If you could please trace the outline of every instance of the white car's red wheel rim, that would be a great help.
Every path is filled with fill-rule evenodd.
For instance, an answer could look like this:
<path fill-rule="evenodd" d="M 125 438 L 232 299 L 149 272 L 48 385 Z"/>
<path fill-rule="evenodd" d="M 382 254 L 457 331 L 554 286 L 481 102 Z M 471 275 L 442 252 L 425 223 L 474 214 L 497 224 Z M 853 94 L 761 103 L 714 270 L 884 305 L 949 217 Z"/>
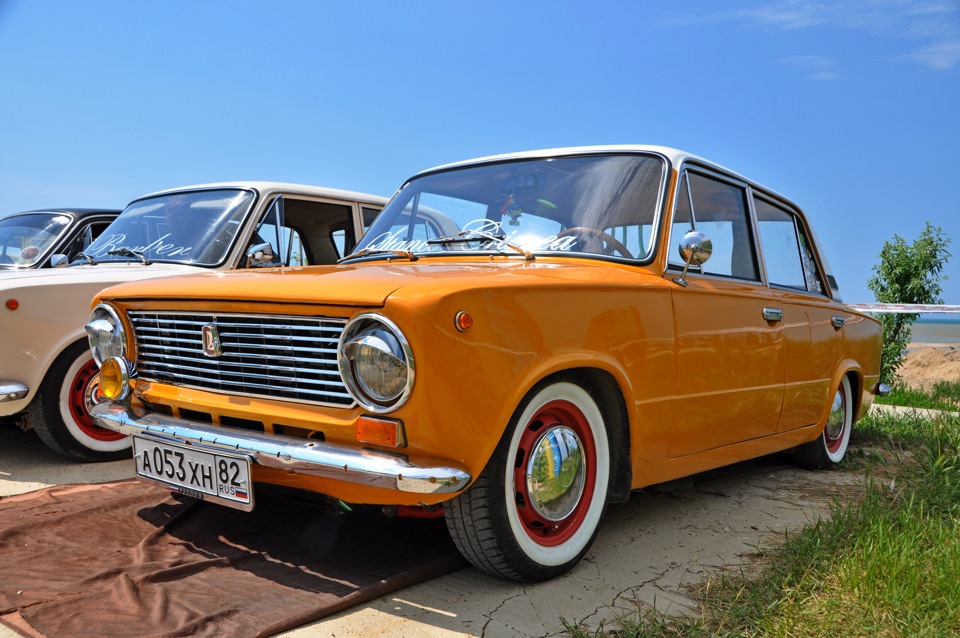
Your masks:
<path fill-rule="evenodd" d="M 579 408 L 569 401 L 555 400 L 541 406 L 526 425 L 518 442 L 514 472 L 517 514 L 523 529 L 532 541 L 544 547 L 556 547 L 568 541 L 579 529 L 587 517 L 595 490 L 597 475 L 596 445 L 587 419 Z M 542 474 L 533 476 L 544 469 L 557 472 L 553 478 L 543 480 Z M 576 449 L 576 453 L 563 454 L 558 448 Z M 553 461 L 561 460 L 561 467 L 556 467 Z"/>
<path fill-rule="evenodd" d="M 90 406 L 103 401 L 103 397 L 99 396 L 98 369 L 94 361 L 90 359 L 76 373 L 69 387 L 68 400 L 70 413 L 75 423 L 82 433 L 98 441 L 111 442 L 125 438 L 123 434 L 95 425 L 88 411 Z"/>

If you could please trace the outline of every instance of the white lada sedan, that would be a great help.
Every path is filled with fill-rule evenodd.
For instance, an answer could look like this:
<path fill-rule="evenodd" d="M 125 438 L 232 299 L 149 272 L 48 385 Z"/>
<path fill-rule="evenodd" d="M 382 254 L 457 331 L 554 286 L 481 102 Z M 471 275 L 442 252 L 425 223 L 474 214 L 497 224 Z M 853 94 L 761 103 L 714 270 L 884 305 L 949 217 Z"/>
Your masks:
<path fill-rule="evenodd" d="M 23 429 L 34 429 L 47 446 L 58 453 L 78 460 L 103 461 L 130 456 L 128 437 L 95 425 L 87 412 L 99 400 L 97 367 L 91 356 L 84 325 L 89 318 L 91 298 L 101 290 L 116 283 L 210 270 L 328 264 L 353 251 L 363 232 L 388 199 L 382 197 L 327 188 L 268 182 L 234 182 L 188 187 L 154 193 L 135 200 L 68 267 L 0 272 L 0 420 L 17 423 Z M 67 255 L 52 255 L 52 262 L 66 267 Z"/>

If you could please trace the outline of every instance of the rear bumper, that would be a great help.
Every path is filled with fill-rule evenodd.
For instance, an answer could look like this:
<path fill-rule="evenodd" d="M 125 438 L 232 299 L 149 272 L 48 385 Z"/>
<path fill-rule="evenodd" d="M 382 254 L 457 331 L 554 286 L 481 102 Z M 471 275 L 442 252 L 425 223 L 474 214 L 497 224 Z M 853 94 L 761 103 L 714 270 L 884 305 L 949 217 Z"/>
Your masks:
<path fill-rule="evenodd" d="M 471 481 L 471 475 L 458 467 L 429 463 L 415 463 L 405 456 L 381 451 L 296 437 L 247 431 L 242 429 L 211 425 L 154 413 L 137 414 L 131 407 L 105 401 L 90 410 L 94 421 L 102 427 L 128 435 L 135 435 L 157 441 L 190 445 L 206 451 L 240 452 L 249 455 L 255 463 L 263 466 L 345 482 L 409 493 L 430 494 L 456 493 L 464 489 Z"/>

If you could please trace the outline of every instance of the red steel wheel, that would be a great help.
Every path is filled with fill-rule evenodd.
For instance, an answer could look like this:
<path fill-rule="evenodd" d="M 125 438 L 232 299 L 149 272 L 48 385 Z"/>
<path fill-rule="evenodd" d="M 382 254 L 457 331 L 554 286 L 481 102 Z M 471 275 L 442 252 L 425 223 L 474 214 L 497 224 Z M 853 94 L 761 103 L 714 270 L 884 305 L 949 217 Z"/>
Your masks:
<path fill-rule="evenodd" d="M 90 407 L 105 400 L 99 393 L 99 370 L 92 358 L 78 370 L 72 382 L 65 388 L 68 394 L 67 405 L 70 414 L 74 422 L 82 433 L 96 440 L 108 442 L 124 439 L 126 435 L 95 425 L 89 414 Z"/>

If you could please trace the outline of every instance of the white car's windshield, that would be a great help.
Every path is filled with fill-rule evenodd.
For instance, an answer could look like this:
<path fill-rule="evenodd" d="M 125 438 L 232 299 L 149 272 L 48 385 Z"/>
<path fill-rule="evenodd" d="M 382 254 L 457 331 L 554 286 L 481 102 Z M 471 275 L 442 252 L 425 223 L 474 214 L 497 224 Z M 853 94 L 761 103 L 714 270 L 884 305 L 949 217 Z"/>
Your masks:
<path fill-rule="evenodd" d="M 666 174 L 665 162 L 660 156 L 640 154 L 605 154 L 498 162 L 444 170 L 418 177 L 407 183 L 378 217 L 354 253 L 375 254 L 382 251 L 418 256 L 441 255 L 456 252 L 601 255 L 641 260 L 650 255 Z"/>
<path fill-rule="evenodd" d="M 0 220 L 0 268 L 30 267 L 37 264 L 62 234 L 70 228 L 71 216 L 61 213 L 41 212 L 11 216 Z"/>
<path fill-rule="evenodd" d="M 128 206 L 83 254 L 97 263 L 138 260 L 142 256 L 147 261 L 190 263 L 198 265 L 217 265 L 224 260 L 255 197 L 254 192 L 232 189 L 219 189 L 173 193 L 135 201 Z M 77 263 L 89 263 L 81 259 Z"/>

